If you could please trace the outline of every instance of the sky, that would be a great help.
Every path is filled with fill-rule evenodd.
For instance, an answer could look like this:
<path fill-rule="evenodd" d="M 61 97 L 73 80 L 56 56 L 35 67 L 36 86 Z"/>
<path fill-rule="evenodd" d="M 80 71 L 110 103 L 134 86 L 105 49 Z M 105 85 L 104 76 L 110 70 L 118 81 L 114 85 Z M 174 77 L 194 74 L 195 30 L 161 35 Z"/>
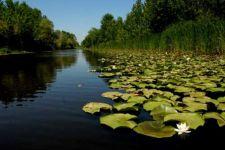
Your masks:
<path fill-rule="evenodd" d="M 74 33 L 77 37 L 78 41 L 80 42 L 84 39 L 88 32 L 92 27 L 99 27 L 102 16 L 107 13 L 111 13 L 112 14 L 116 17 L 120 16 L 124 18 L 129 12 L 131 10 L 132 6 L 136 0 L 18 0 L 20 1 L 24 1 L 28 3 L 31 7 L 40 9 L 44 15 L 45 15 L 54 23 L 55 29 L 63 30 Z"/>

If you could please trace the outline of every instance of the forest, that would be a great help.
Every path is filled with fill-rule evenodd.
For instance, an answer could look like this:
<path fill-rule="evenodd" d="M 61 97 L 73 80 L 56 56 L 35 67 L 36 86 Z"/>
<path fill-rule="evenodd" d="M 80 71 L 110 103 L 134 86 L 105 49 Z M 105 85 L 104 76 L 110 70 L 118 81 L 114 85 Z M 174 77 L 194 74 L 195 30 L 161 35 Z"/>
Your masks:
<path fill-rule="evenodd" d="M 5 51 L 9 52 L 13 50 L 22 51 L 41 51 L 57 49 L 73 49 L 79 45 L 75 35 L 71 33 L 64 31 L 55 30 L 54 27 L 53 22 L 43 15 L 41 11 L 35 8 L 32 8 L 24 2 L 20 3 L 21 2 L 15 2 L 12 0 L 0 0 L 0 51 Z"/>
<path fill-rule="evenodd" d="M 144 0 L 146 1 L 137 0 L 132 9 L 124 20 L 122 17 L 115 18 L 112 14 L 105 14 L 102 19 L 100 29 L 92 28 L 82 43 L 82 46 L 87 48 L 106 49 L 145 49 L 149 50 L 186 51 L 210 53 L 223 53 L 225 49 L 225 0 Z"/>

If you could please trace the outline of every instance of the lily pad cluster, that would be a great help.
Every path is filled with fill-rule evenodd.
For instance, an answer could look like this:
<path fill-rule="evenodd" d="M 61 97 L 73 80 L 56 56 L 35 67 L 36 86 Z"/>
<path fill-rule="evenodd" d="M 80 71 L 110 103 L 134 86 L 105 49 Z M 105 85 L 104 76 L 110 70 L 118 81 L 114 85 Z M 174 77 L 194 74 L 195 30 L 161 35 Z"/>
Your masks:
<path fill-rule="evenodd" d="M 108 114 L 103 114 L 100 118 L 100 123 L 110 127 L 113 129 L 121 128 L 128 128 L 140 134 L 156 138 L 165 138 L 174 136 L 177 133 L 176 124 L 187 124 L 191 130 L 197 130 L 199 127 L 204 126 L 207 120 L 215 120 L 218 124 L 221 127 L 225 126 L 225 59 L 217 56 L 212 59 L 207 56 L 202 56 L 167 54 L 152 54 L 148 52 L 119 51 L 115 52 L 99 52 L 104 55 L 104 63 L 110 64 L 108 66 L 96 69 L 100 74 L 99 76 L 108 80 L 109 88 L 121 90 L 119 91 L 109 91 L 102 94 L 103 97 L 113 100 L 115 102 L 112 106 L 108 104 L 98 103 L 88 104 L 84 106 L 83 111 L 93 114 L 102 110 L 108 110 Z M 150 119 L 142 122 L 137 115 L 144 111 L 148 112 Z"/>

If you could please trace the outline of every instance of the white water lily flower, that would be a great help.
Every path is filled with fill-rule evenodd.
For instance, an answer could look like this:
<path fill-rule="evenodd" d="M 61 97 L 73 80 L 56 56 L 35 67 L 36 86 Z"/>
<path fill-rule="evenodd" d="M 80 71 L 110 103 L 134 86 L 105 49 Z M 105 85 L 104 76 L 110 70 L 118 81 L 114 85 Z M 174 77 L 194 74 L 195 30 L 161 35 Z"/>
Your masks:
<path fill-rule="evenodd" d="M 112 69 L 114 70 L 117 69 L 115 65 L 112 65 Z"/>
<path fill-rule="evenodd" d="M 181 135 L 185 133 L 190 133 L 192 132 L 188 130 L 190 129 L 189 126 L 185 123 L 180 123 L 182 124 L 177 124 L 177 129 L 175 129 L 176 133 L 177 131 L 179 135 Z"/>

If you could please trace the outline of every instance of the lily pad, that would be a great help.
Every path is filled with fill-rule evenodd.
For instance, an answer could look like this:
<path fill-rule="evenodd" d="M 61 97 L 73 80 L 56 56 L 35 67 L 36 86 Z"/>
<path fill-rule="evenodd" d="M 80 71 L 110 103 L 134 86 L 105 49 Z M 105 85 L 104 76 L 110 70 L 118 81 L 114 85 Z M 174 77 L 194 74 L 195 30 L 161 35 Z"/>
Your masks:
<path fill-rule="evenodd" d="M 225 92 L 225 88 L 219 87 L 215 88 L 210 88 L 206 90 L 214 93 L 216 93 Z"/>
<path fill-rule="evenodd" d="M 134 131 L 140 134 L 151 137 L 158 138 L 166 138 L 174 136 L 176 134 L 174 128 L 171 126 L 166 126 L 160 122 L 154 121 L 146 121 L 144 122 L 143 122 L 137 125 L 138 126 L 134 128 Z"/>
<path fill-rule="evenodd" d="M 175 92 L 179 93 L 183 93 L 194 92 L 195 90 L 195 89 L 183 86 L 178 86 L 175 88 Z"/>
<path fill-rule="evenodd" d="M 123 86 L 123 83 L 119 82 L 114 82 L 116 83 L 111 83 L 110 86 L 110 88 L 116 89 L 120 89 L 123 88 L 124 84 Z"/>
<path fill-rule="evenodd" d="M 125 114 L 119 113 L 117 114 L 113 114 L 101 117 L 100 118 L 100 123 L 108 126 L 112 128 L 113 129 L 121 128 L 121 127 L 133 129 L 137 124 L 133 121 L 130 119 L 136 119 L 137 117 L 137 116 L 129 114 Z"/>
<path fill-rule="evenodd" d="M 189 110 L 187 111 L 194 112 L 204 110 L 206 111 L 207 109 L 207 105 L 205 104 L 194 102 L 191 102 L 187 103 L 183 103 L 188 106 L 183 110 Z"/>
<path fill-rule="evenodd" d="M 106 73 L 102 73 L 98 76 L 102 78 L 108 78 L 116 76 L 114 75 L 116 74 L 112 73 L 104 72 Z"/>
<path fill-rule="evenodd" d="M 127 102 L 131 103 L 142 104 L 147 100 L 145 97 L 139 96 L 133 96 L 129 98 Z"/>
<path fill-rule="evenodd" d="M 118 111 L 138 111 L 138 107 L 134 105 L 136 105 L 136 103 L 116 103 L 115 105 L 114 103 L 114 108 Z"/>
<path fill-rule="evenodd" d="M 218 100 L 218 102 L 225 103 L 225 97 L 219 97 Z"/>
<path fill-rule="evenodd" d="M 219 110 L 225 111 L 225 103 L 220 103 L 217 108 Z"/>
<path fill-rule="evenodd" d="M 117 92 L 106 92 L 102 94 L 102 97 L 108 98 L 114 100 L 119 98 L 122 94 L 123 93 Z"/>
<path fill-rule="evenodd" d="M 171 104 L 167 102 L 158 102 L 150 101 L 146 103 L 143 105 L 143 108 L 147 111 L 151 111 L 161 105 L 164 105 L 171 106 Z"/>
<path fill-rule="evenodd" d="M 189 93 L 190 95 L 190 97 L 199 98 L 205 97 L 206 93 L 204 92 L 193 92 Z"/>
<path fill-rule="evenodd" d="M 112 106 L 108 104 L 104 103 L 92 102 L 90 103 L 89 103 L 84 106 L 83 107 L 83 111 L 88 113 L 93 114 L 100 112 L 102 110 L 112 110 Z"/>
<path fill-rule="evenodd" d="M 163 104 L 159 106 L 152 110 L 150 114 L 151 114 L 152 117 L 153 115 L 154 120 L 163 120 L 165 115 L 171 114 L 178 113 L 176 109 L 167 105 L 163 105 Z"/>
<path fill-rule="evenodd" d="M 212 112 L 204 114 L 204 118 L 207 119 L 216 119 L 219 126 L 221 127 L 225 126 L 225 120 L 219 113 L 215 112 Z"/>
<path fill-rule="evenodd" d="M 192 129 L 196 129 L 200 126 L 203 126 L 205 122 L 202 116 L 203 115 L 201 115 L 197 113 L 177 113 L 175 114 L 170 114 L 165 116 L 164 119 L 165 122 L 172 121 L 176 121 L 183 122 L 187 123 L 190 128 Z"/>

